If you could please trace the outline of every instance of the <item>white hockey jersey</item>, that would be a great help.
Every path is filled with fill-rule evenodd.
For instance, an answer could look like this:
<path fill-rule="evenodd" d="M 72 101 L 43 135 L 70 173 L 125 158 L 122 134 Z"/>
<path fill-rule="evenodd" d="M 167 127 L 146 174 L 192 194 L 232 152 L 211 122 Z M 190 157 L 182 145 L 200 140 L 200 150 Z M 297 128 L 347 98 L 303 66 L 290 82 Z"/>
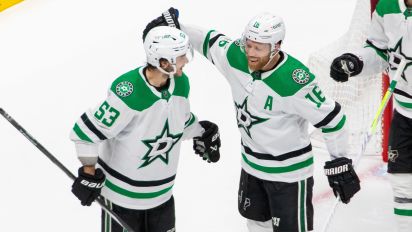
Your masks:
<path fill-rule="evenodd" d="M 398 112 L 407 117 L 412 118 L 412 9 L 408 9 L 403 0 L 380 0 L 372 16 L 372 21 L 365 48 L 358 51 L 353 52 L 364 59 L 364 68 L 361 74 L 369 75 L 380 72 L 389 65 L 389 76 L 393 77 L 396 71 L 396 67 L 392 63 L 394 53 L 401 55 L 406 59 L 407 63 L 403 73 L 396 86 L 394 93 L 394 102 L 395 108 Z"/>
<path fill-rule="evenodd" d="M 309 72 L 308 68 L 287 53 L 282 52 L 282 59 L 275 69 L 262 73 L 260 77 L 251 72 L 248 67 L 246 55 L 239 44 L 239 40 L 233 41 L 228 37 L 213 30 L 209 31 L 193 26 L 181 25 L 182 30 L 187 33 L 195 49 L 213 63 L 230 84 L 236 113 L 236 118 L 241 135 L 242 143 L 242 168 L 247 172 L 261 179 L 273 181 L 294 182 L 313 176 L 313 153 L 307 127 L 309 122 L 321 129 L 324 133 L 328 149 L 332 157 L 340 157 L 346 155 L 347 138 L 344 127 L 346 118 L 339 104 L 323 94 L 316 82 L 313 74 Z"/>
<path fill-rule="evenodd" d="M 190 112 L 188 96 L 190 87 L 186 74 L 170 79 L 170 86 L 160 92 L 150 85 L 143 74 L 144 67 L 140 67 L 121 76 L 114 81 L 108 93 L 108 98 L 98 106 L 84 113 L 76 123 L 71 133 L 71 139 L 75 142 L 78 155 L 82 160 L 89 159 L 98 159 L 98 165 L 106 175 L 105 185 L 102 190 L 102 195 L 117 205 L 132 209 L 147 209 L 155 207 L 167 201 L 171 196 L 178 163 L 180 146 L 182 140 L 202 135 L 203 130 L 194 114 Z"/>

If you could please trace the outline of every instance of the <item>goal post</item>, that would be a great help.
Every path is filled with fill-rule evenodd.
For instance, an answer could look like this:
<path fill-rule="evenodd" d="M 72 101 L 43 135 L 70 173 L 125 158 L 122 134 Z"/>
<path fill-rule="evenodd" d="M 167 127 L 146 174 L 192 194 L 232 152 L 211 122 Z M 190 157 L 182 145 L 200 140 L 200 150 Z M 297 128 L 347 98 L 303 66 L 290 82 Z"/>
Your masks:
<path fill-rule="evenodd" d="M 371 15 L 375 8 L 378 0 L 358 0 L 355 7 L 349 29 L 340 39 L 311 55 L 308 61 L 308 65 L 312 73 L 316 75 L 320 86 L 324 92 L 342 105 L 342 108 L 347 116 L 347 128 L 349 136 L 349 144 L 348 148 L 349 156 L 355 156 L 361 145 L 363 134 L 367 132 L 370 126 L 384 94 L 389 84 L 389 79 L 386 74 L 379 73 L 369 76 L 361 75 L 350 78 L 348 82 L 342 83 L 335 82 L 330 76 L 330 64 L 334 58 L 346 52 L 355 51 L 363 47 L 365 43 L 371 19 Z M 384 161 L 387 161 L 387 154 L 389 127 L 392 114 L 392 101 L 388 105 L 376 130 L 366 148 L 365 154 L 381 156 Z M 321 133 L 317 130 L 311 136 L 312 140 L 323 141 Z"/>

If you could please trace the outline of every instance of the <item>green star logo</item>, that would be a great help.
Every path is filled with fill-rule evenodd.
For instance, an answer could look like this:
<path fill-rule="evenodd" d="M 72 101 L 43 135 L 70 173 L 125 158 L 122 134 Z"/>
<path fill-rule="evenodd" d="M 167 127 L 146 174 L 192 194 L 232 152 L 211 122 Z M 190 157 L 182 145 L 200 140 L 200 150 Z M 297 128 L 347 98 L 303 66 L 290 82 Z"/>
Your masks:
<path fill-rule="evenodd" d="M 406 62 L 406 64 L 402 74 L 401 76 L 406 82 L 405 72 L 412 64 L 412 57 L 405 56 L 407 55 L 403 53 L 402 44 L 402 39 L 404 38 L 400 38 L 400 39 L 397 43 L 394 48 L 389 48 L 388 51 L 389 53 L 393 52 L 399 54 L 405 58 Z M 392 70 L 396 70 L 396 68 L 391 65 L 390 64 L 390 69 Z"/>
<path fill-rule="evenodd" d="M 173 148 L 175 144 L 179 141 L 183 134 L 184 133 L 175 134 L 171 134 L 169 127 L 167 119 L 161 133 L 153 139 L 143 140 L 142 142 L 150 149 L 146 153 L 142 159 L 144 162 L 139 168 L 145 167 L 149 165 L 156 160 L 159 159 L 168 165 L 169 159 L 169 153 Z"/>
<path fill-rule="evenodd" d="M 264 122 L 268 120 L 268 118 L 262 118 L 252 115 L 249 111 L 247 106 L 247 102 L 248 98 L 246 97 L 242 104 L 238 104 L 235 102 L 236 111 L 237 123 L 239 128 L 243 128 L 250 138 L 251 136 L 250 131 L 253 126 L 260 123 Z"/>

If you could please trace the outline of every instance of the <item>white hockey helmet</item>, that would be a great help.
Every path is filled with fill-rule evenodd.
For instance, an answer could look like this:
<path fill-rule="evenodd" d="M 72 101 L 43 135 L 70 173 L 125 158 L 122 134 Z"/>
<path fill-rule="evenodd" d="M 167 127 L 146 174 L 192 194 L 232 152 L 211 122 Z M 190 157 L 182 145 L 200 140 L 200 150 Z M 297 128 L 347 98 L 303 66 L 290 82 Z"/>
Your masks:
<path fill-rule="evenodd" d="M 148 63 L 158 68 L 162 72 L 171 76 L 176 73 L 176 60 L 178 56 L 186 55 L 189 61 L 193 58 L 193 50 L 188 37 L 184 32 L 176 28 L 167 26 L 159 26 L 150 30 L 147 35 L 144 42 L 144 47 L 146 54 Z M 161 58 L 166 59 L 172 66 L 174 70 L 172 72 L 168 72 L 161 68 L 159 62 Z"/>
<path fill-rule="evenodd" d="M 271 46 L 271 51 L 270 56 L 272 57 L 276 54 L 275 47 L 276 44 L 284 39 L 285 35 L 285 26 L 282 18 L 266 12 L 260 14 L 256 16 L 250 20 L 245 29 L 241 41 L 243 45 L 246 43 L 246 39 L 261 43 L 269 43 Z"/>

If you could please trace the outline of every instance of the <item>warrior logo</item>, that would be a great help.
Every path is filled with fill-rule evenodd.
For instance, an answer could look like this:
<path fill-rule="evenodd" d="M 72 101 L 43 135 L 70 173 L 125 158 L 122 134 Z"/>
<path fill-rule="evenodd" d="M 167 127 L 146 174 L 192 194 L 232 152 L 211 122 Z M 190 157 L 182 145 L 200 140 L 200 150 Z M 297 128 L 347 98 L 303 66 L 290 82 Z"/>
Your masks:
<path fill-rule="evenodd" d="M 280 219 L 281 218 L 273 217 L 272 218 L 273 226 L 278 227 L 279 227 Z"/>

